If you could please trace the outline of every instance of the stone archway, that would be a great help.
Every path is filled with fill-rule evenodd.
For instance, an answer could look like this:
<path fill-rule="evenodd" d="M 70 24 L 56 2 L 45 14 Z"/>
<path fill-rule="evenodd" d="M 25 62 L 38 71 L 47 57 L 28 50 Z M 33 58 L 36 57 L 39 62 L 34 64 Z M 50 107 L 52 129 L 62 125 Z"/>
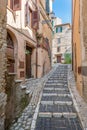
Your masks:
<path fill-rule="evenodd" d="M 5 91 L 7 95 L 7 102 L 5 114 L 6 115 L 5 122 L 5 129 L 8 130 L 10 125 L 12 121 L 15 117 L 15 111 L 16 105 L 15 107 L 16 92 L 15 77 L 15 76 L 17 69 L 17 50 L 18 52 L 17 45 L 17 41 L 16 37 L 14 33 L 8 29 L 7 30 L 7 50 L 6 54 L 7 58 L 7 71 L 8 69 L 6 76 L 6 86 Z"/>

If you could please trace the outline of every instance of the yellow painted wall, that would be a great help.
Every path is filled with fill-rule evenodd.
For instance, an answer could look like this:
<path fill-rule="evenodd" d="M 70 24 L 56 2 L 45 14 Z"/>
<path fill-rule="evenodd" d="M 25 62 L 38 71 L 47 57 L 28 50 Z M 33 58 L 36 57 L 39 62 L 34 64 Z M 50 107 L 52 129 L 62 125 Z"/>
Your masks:
<path fill-rule="evenodd" d="M 82 79 L 81 72 L 79 75 L 78 71 L 78 67 L 81 67 L 81 59 L 82 61 L 81 56 L 81 48 L 80 33 L 80 0 L 74 0 L 73 3 L 73 68 L 76 80 L 77 86 L 78 92 L 79 90 L 79 92 L 81 96 L 83 92 L 82 91 Z"/>

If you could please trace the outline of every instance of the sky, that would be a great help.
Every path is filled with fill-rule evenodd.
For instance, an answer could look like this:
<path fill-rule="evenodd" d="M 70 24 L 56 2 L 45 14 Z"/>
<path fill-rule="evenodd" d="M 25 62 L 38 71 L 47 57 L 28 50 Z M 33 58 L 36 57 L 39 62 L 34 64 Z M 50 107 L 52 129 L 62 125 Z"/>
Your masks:
<path fill-rule="evenodd" d="M 56 17 L 58 17 L 62 19 L 62 23 L 71 23 L 71 5 L 72 1 L 71 3 L 72 0 L 54 0 L 53 5 L 53 12 L 54 12 Z"/>

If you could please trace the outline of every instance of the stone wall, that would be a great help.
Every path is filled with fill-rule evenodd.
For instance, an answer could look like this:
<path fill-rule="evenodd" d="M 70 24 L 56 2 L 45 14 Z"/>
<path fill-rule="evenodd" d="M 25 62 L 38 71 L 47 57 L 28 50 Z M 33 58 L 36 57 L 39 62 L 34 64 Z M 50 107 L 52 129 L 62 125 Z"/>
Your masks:
<path fill-rule="evenodd" d="M 5 112 L 6 98 L 7 98 L 5 92 L 5 88 L 6 84 L 5 83 L 5 79 L 6 65 L 6 55 L 5 57 L 6 51 L 6 1 L 4 0 L 0 0 L 0 130 L 4 130 L 4 124 L 5 116 Z"/>
<path fill-rule="evenodd" d="M 82 97 L 83 93 L 83 89 L 82 80 L 82 76 L 79 68 L 81 67 L 82 58 L 81 53 L 82 50 L 81 45 L 81 36 L 80 32 L 81 34 L 80 30 L 81 26 L 80 25 L 80 9 L 81 11 L 80 4 L 80 0 L 75 0 L 73 4 L 73 24 L 72 28 L 73 32 L 72 37 L 74 38 L 72 40 L 73 44 L 72 42 L 73 46 L 72 44 L 73 50 L 73 69 L 74 73 L 77 86 L 77 88 L 79 92 L 79 93 Z"/>
<path fill-rule="evenodd" d="M 22 87 L 21 84 L 22 80 L 15 80 L 15 73 L 7 73 L 6 78 L 6 87 L 7 101 L 6 110 L 5 115 L 6 113 L 5 126 L 5 130 L 9 130 L 9 128 L 12 123 L 13 122 L 17 120 L 17 119 L 20 115 L 26 106 L 29 104 L 31 97 L 29 97 L 29 94 L 25 92 L 24 87 L 22 90 L 23 85 Z"/>

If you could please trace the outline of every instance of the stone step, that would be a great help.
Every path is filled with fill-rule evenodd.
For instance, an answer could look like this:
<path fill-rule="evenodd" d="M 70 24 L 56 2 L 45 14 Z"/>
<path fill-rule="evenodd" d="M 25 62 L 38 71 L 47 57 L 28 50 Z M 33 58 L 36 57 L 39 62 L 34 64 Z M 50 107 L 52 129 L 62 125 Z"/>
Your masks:
<path fill-rule="evenodd" d="M 44 101 L 72 101 L 72 98 L 67 96 L 63 97 L 65 96 L 42 96 L 41 100 Z"/>
<path fill-rule="evenodd" d="M 54 105 L 50 105 L 44 104 L 46 105 L 40 104 L 39 111 L 40 112 L 45 112 L 58 113 L 64 113 L 62 112 L 66 113 L 67 112 L 72 113 L 70 112 L 75 113 L 76 111 L 73 105 L 69 105 L 63 104 L 65 105 L 58 104 L 60 105 L 56 105 L 52 104 Z"/>
<path fill-rule="evenodd" d="M 56 79 L 54 80 L 63 78 L 67 79 L 67 75 L 62 75 L 64 76 L 60 75 L 56 75 L 52 76 L 48 79 Z"/>
<path fill-rule="evenodd" d="M 49 97 L 54 96 L 58 96 L 67 97 L 71 97 L 71 95 L 69 94 L 63 94 L 51 93 L 43 93 L 43 95 L 44 97 L 49 96 Z"/>
<path fill-rule="evenodd" d="M 55 82 L 60 83 L 67 82 L 67 80 L 64 80 L 63 77 L 60 81 L 60 79 L 54 80 L 55 79 L 52 80 L 48 80 L 47 83 L 53 82 L 57 83 Z"/>
<path fill-rule="evenodd" d="M 51 89 L 47 90 L 49 89 L 45 89 L 44 88 L 43 93 L 47 94 L 45 93 L 50 94 L 54 94 L 52 93 L 61 94 L 70 94 L 70 92 L 69 91 L 64 89 L 63 91 L 63 89 L 53 90 L 55 89 Z"/>
<path fill-rule="evenodd" d="M 59 117 L 61 118 L 57 117 L 52 117 L 54 118 L 46 117 L 38 117 L 37 120 L 36 126 L 35 130 L 82 130 L 82 127 L 80 123 L 79 122 L 78 118 L 69 118 Z"/>
<path fill-rule="evenodd" d="M 41 104 L 46 105 L 66 105 L 64 104 L 68 105 L 72 105 L 74 103 L 71 101 L 41 101 Z"/>
<path fill-rule="evenodd" d="M 72 118 L 76 118 L 77 116 L 77 114 L 75 113 L 68 113 L 70 112 L 64 113 L 65 112 L 61 113 L 57 113 L 53 112 L 55 113 L 47 112 L 39 112 L 39 115 L 37 116 L 42 117 L 48 117 L 52 118 L 55 117 L 59 117 Z"/>
<path fill-rule="evenodd" d="M 46 85 L 50 85 L 50 86 L 54 85 L 63 86 L 65 84 L 61 83 L 52 83 L 54 82 L 50 83 L 47 82 Z"/>
<path fill-rule="evenodd" d="M 44 90 L 49 91 L 53 90 L 56 91 L 68 91 L 70 89 L 62 87 L 59 88 L 55 87 L 57 88 L 51 87 L 47 86 L 49 87 L 45 87 Z"/>

